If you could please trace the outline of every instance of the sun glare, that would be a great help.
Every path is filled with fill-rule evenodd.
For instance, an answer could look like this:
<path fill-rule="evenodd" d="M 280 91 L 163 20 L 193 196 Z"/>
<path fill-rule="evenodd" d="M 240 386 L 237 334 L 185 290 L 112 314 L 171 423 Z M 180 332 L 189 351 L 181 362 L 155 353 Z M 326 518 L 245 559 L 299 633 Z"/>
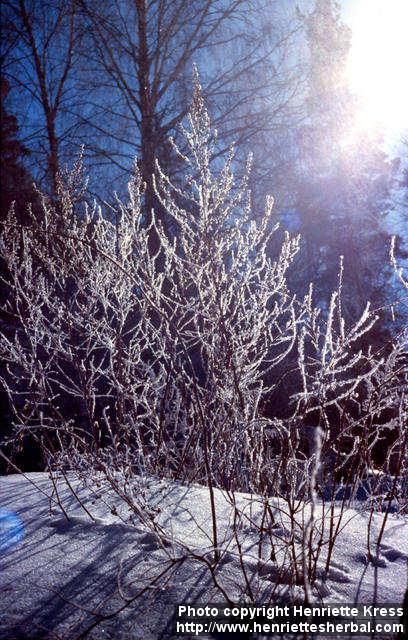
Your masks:
<path fill-rule="evenodd" d="M 354 0 L 351 4 L 351 14 L 352 42 L 348 70 L 352 89 L 357 96 L 360 106 L 359 120 L 362 127 L 366 129 L 380 128 L 394 132 L 408 128 L 408 0 Z"/>

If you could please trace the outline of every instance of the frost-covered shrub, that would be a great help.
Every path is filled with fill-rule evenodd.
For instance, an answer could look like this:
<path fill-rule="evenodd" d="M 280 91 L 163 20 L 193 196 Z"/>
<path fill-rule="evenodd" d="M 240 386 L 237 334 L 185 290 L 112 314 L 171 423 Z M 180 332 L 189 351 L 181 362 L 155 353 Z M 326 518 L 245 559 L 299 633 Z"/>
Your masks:
<path fill-rule="evenodd" d="M 313 285 L 301 301 L 288 288 L 286 276 L 301 241 L 284 233 L 278 253 L 270 255 L 279 226 L 273 220 L 273 200 L 268 198 L 263 215 L 254 218 L 247 183 L 250 161 L 238 184 L 233 174 L 234 148 L 222 164 L 215 158 L 215 137 L 197 80 L 185 135 L 188 157 L 175 148 L 187 166 L 184 187 L 172 183 L 158 164 L 155 179 L 157 199 L 175 223 L 172 235 L 154 219 L 147 229 L 143 217 L 143 185 L 136 165 L 130 182 L 128 203 L 117 200 L 108 217 L 95 205 L 77 209 L 84 196 L 80 161 L 69 175 L 59 177 L 58 202 L 42 197 L 42 207 L 29 226 L 21 227 L 11 209 L 2 234 L 2 255 L 9 271 L 10 297 L 1 339 L 1 355 L 7 366 L 2 378 L 14 415 L 16 445 L 29 432 L 41 443 L 50 470 L 76 470 L 83 479 L 93 473 L 101 473 L 136 512 L 140 512 L 131 481 L 139 475 L 163 476 L 208 485 L 212 499 L 213 544 L 219 557 L 213 487 L 254 492 L 267 501 L 276 498 L 274 509 L 284 509 L 292 525 L 290 561 L 298 580 L 315 580 L 318 555 L 329 537 L 327 568 L 340 523 L 333 512 L 336 499 L 351 500 L 359 483 L 375 467 L 374 447 L 390 432 L 384 465 L 376 474 L 402 478 L 406 470 L 407 414 L 406 342 L 402 336 L 385 357 L 357 347 L 377 319 L 368 305 L 355 325 L 346 327 L 342 312 L 340 267 L 338 290 L 333 293 L 325 314 L 313 304 Z M 283 375 L 294 379 L 287 417 L 275 413 L 269 401 Z M 328 524 L 315 520 L 315 505 L 322 499 Z M 392 483 L 381 504 L 394 505 L 397 483 Z M 151 233 L 161 238 L 158 254 L 151 254 Z M 301 556 L 293 540 L 301 538 Z"/>

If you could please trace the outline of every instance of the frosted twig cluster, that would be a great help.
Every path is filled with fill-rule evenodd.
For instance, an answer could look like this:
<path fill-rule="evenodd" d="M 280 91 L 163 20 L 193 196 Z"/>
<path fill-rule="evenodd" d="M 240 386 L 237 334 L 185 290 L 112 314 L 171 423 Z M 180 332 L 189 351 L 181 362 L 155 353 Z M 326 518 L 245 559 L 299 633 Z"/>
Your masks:
<path fill-rule="evenodd" d="M 222 164 L 215 154 L 216 140 L 196 77 L 192 105 L 184 132 L 189 155 L 179 153 L 188 168 L 184 185 L 173 184 L 162 167 L 157 164 L 154 184 L 158 201 L 174 222 L 169 232 L 149 213 L 150 226 L 144 225 L 142 180 L 136 163 L 126 204 L 118 199 L 106 216 L 97 205 L 78 207 L 85 194 L 81 158 L 69 175 L 58 177 L 58 200 L 51 201 L 43 195 L 41 211 L 31 211 L 31 224 L 21 227 L 11 209 L 2 234 L 1 249 L 8 271 L 5 281 L 11 290 L 1 334 L 1 357 L 6 364 L 1 377 L 14 413 L 13 445 L 18 446 L 28 434 L 40 443 L 50 473 L 75 472 L 85 480 L 95 474 L 103 477 L 140 520 L 154 522 L 155 515 L 138 490 L 137 477 L 156 476 L 206 484 L 211 498 L 213 560 L 217 564 L 222 556 L 214 494 L 217 488 L 225 490 L 234 508 L 233 538 L 238 548 L 247 517 L 233 495 L 238 490 L 256 493 L 264 514 L 258 522 L 260 562 L 264 534 L 269 532 L 269 558 L 280 563 L 281 579 L 289 573 L 291 582 L 303 585 L 307 598 L 318 575 L 318 560 L 324 550 L 327 571 L 341 521 L 336 506 L 338 499 L 343 507 L 365 485 L 372 509 L 402 508 L 399 501 L 406 467 L 407 417 L 407 353 L 404 339 L 378 355 L 362 345 L 376 319 L 368 305 L 357 322 L 347 328 L 342 313 L 342 276 L 325 313 L 314 306 L 312 286 L 301 301 L 288 288 L 287 275 L 301 240 L 283 233 L 277 253 L 278 225 L 273 222 L 273 200 L 268 198 L 263 215 L 255 219 L 247 186 L 250 160 L 240 181 L 234 177 L 234 148 Z M 275 408 L 271 399 L 286 375 L 292 381 L 284 412 Z M 283 541 L 272 534 L 281 513 L 292 531 Z M 150 239 L 153 233 L 160 239 L 159 249 L 152 255 Z M 322 500 L 324 516 L 317 518 L 317 500 Z"/>

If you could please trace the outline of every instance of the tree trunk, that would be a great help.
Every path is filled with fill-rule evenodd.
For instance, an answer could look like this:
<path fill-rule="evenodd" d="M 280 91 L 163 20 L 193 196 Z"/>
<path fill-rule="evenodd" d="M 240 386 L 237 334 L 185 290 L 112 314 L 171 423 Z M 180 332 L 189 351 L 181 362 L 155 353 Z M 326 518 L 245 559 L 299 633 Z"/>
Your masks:
<path fill-rule="evenodd" d="M 152 211 L 155 207 L 155 197 L 152 178 L 155 166 L 155 150 L 157 143 L 155 136 L 155 129 L 154 106 L 152 96 L 150 73 L 150 63 L 147 30 L 147 12 L 145 0 L 135 0 L 138 22 L 138 38 L 139 46 L 138 75 L 141 117 L 141 156 L 139 160 L 142 176 L 145 184 L 144 207 L 144 213 L 147 227 L 152 222 Z M 151 255 L 156 254 L 160 246 L 160 242 L 156 232 L 151 230 L 149 247 Z M 155 213 L 159 214 L 156 208 Z"/>

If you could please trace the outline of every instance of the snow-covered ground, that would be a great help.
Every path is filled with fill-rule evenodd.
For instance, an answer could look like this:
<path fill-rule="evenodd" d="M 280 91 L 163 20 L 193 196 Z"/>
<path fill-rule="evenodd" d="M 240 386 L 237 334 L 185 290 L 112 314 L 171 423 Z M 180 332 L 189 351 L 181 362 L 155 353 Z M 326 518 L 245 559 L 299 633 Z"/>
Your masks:
<path fill-rule="evenodd" d="M 101 485 L 79 490 L 80 499 L 93 516 L 92 520 L 65 484 L 59 488 L 60 499 L 69 517 L 69 522 L 58 508 L 52 483 L 46 474 L 32 473 L 25 477 L 17 474 L 0 478 L 0 627 L 2 640 L 62 638 L 69 640 L 76 638 L 94 622 L 100 622 L 88 633 L 87 638 L 134 639 L 174 638 L 172 619 L 175 605 L 182 602 L 214 603 L 224 600 L 220 590 L 215 587 L 203 558 L 209 558 L 212 530 L 208 489 L 198 486 L 186 487 L 178 483 L 145 479 L 137 484 L 138 500 L 163 534 L 161 540 L 146 524 L 140 523 L 123 503 L 109 496 Z M 323 572 L 324 562 L 318 565 L 320 595 L 325 602 L 342 603 L 401 603 L 407 586 L 408 528 L 406 520 L 394 514 L 389 515 L 376 567 L 367 562 L 367 524 L 369 512 L 349 509 L 342 522 L 346 525 L 340 534 L 329 574 Z M 241 513 L 248 514 L 239 524 L 239 539 L 246 575 L 257 602 L 266 602 L 271 593 L 282 598 L 286 585 L 277 585 L 276 570 L 266 542 L 261 554 L 264 561 L 259 563 L 259 540 L 250 524 L 258 519 L 256 503 L 241 493 L 237 498 Z M 242 597 L 242 566 L 232 532 L 232 509 L 228 496 L 217 490 L 216 501 L 219 546 L 224 554 L 214 577 L 231 599 Z M 272 532 L 277 540 L 285 541 L 286 527 L 284 517 Z M 371 536 L 374 542 L 382 520 L 382 514 L 374 514 Z M 104 615 L 116 612 L 119 608 L 123 609 L 110 618 L 101 620 Z"/>

